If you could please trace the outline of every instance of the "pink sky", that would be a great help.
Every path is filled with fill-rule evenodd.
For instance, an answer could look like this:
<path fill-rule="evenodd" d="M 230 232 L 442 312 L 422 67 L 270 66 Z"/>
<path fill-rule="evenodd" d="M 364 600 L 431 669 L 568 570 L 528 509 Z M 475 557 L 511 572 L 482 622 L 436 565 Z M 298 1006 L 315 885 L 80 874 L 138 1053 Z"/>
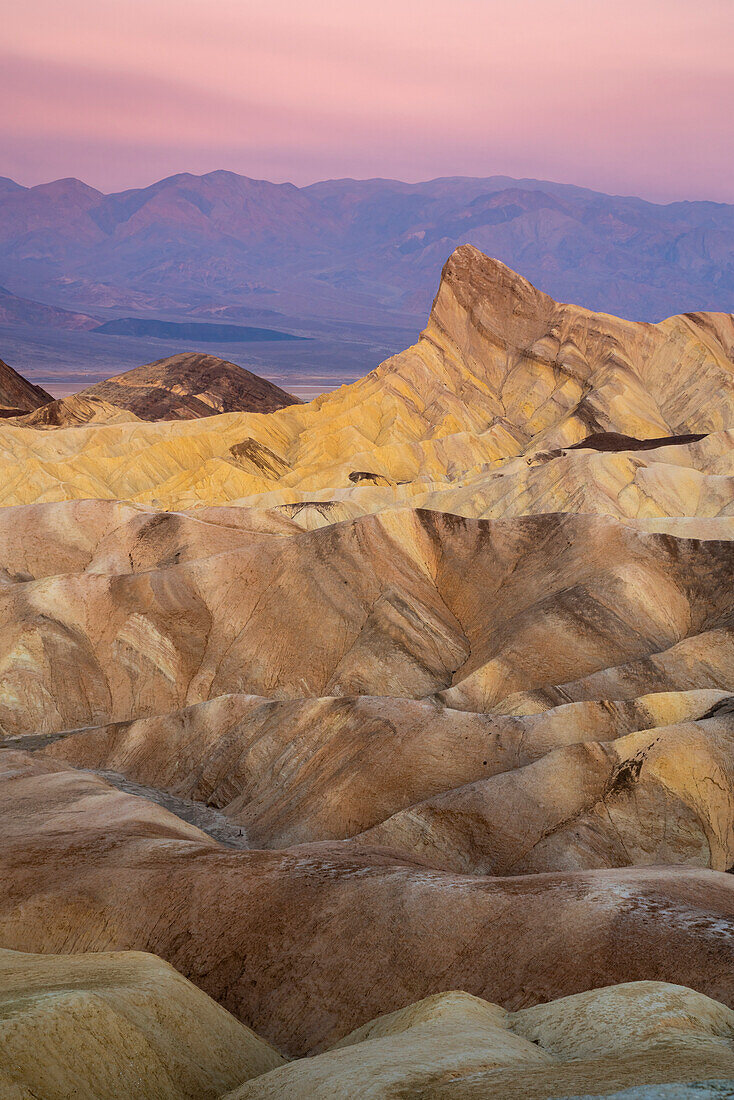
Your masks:
<path fill-rule="evenodd" d="M 734 202 L 734 0 L 389 0 L 63 0 L 21 0 L 4 10 L 0 56 L 0 172 L 28 185 L 71 174 L 107 191 L 142 185 L 178 171 L 204 172 L 223 167 L 251 176 L 301 184 L 328 177 L 395 177 L 413 181 L 441 175 L 509 175 L 551 179 L 661 200 L 699 197 Z"/>

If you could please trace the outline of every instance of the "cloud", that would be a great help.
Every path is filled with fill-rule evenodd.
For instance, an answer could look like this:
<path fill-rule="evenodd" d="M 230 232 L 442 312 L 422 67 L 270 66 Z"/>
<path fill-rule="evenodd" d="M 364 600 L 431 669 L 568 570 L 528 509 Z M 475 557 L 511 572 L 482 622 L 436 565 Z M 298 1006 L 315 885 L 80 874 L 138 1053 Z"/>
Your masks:
<path fill-rule="evenodd" d="M 267 5 L 243 0 L 66 0 L 26 0 L 6 17 L 7 56 L 0 58 L 0 128 L 6 160 L 1 172 L 45 178 L 71 170 L 106 188 L 148 182 L 158 172 L 220 167 L 303 182 L 330 175 L 391 175 L 413 180 L 427 175 L 504 173 L 563 179 L 607 190 L 647 193 L 652 197 L 706 197 L 734 199 L 733 128 L 734 67 L 730 47 L 734 25 L 734 5 L 728 0 L 611 0 L 590 4 L 585 0 L 373 0 L 369 7 L 349 0 L 271 0 Z"/>

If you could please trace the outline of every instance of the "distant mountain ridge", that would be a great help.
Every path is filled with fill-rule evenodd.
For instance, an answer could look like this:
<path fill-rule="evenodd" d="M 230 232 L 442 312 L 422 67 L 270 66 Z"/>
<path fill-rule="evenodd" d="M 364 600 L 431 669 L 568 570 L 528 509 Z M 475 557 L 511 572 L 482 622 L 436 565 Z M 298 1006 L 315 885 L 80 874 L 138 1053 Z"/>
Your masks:
<path fill-rule="evenodd" d="M 78 313 L 43 304 L 44 303 L 14 295 L 5 288 L 0 285 L 0 324 L 41 325 L 75 331 L 92 331 L 99 325 L 95 319 L 83 313 Z"/>
<path fill-rule="evenodd" d="M 430 305 L 437 270 L 455 247 L 468 242 L 520 271 L 556 299 L 640 320 L 657 320 L 686 309 L 730 312 L 734 307 L 734 206 L 709 202 L 679 202 L 662 206 L 636 198 L 610 196 L 573 186 L 533 180 L 449 178 L 411 184 L 388 180 L 331 180 L 300 188 L 217 171 L 201 176 L 178 174 L 147 187 L 106 195 L 73 178 L 27 188 L 5 181 L 0 188 L 0 282 L 15 293 L 84 311 L 101 302 L 107 310 L 154 310 L 179 317 L 203 308 L 260 307 L 299 316 L 361 321 L 387 316 L 422 316 Z"/>

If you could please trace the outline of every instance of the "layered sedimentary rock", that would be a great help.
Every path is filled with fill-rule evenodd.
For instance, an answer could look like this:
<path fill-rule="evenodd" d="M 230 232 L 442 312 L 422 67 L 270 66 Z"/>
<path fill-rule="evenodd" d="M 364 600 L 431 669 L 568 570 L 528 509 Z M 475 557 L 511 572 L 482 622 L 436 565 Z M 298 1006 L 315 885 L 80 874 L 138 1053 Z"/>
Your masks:
<path fill-rule="evenodd" d="M 401 823 L 400 813 L 420 815 L 432 812 L 423 802 L 444 793 L 447 800 L 491 796 L 494 788 L 488 777 L 504 776 L 513 789 L 532 778 L 525 770 L 534 760 L 558 782 L 561 764 L 579 757 L 590 741 L 589 763 L 605 762 L 609 783 L 591 778 L 578 766 L 567 780 L 584 781 L 574 795 L 605 812 L 607 795 L 635 794 L 651 775 L 645 749 L 651 744 L 651 757 L 659 755 L 656 744 L 676 743 L 682 729 L 694 743 L 712 729 L 728 733 L 725 715 L 709 724 L 667 725 L 723 711 L 729 697 L 718 690 L 652 694 L 629 702 L 596 701 L 559 706 L 536 715 L 508 716 L 457 711 L 424 701 L 369 696 L 304 700 L 275 700 L 232 693 L 161 716 L 39 738 L 49 755 L 84 767 L 121 773 L 140 784 L 215 807 L 243 828 L 254 847 L 281 847 L 312 840 L 343 839 L 376 826 L 375 838 L 388 837 Z M 612 766 L 617 736 L 625 747 L 633 729 L 643 728 L 641 753 Z M 436 813 L 436 830 L 425 829 L 424 856 L 433 843 L 432 859 L 450 859 L 435 847 L 439 821 L 447 829 L 452 815 Z M 684 809 L 678 802 L 660 821 L 653 805 L 643 817 L 648 828 L 665 833 L 667 817 Z M 475 832 L 462 855 L 467 870 L 481 854 Z M 719 805 L 719 791 L 712 781 L 698 810 Z M 658 850 L 653 846 L 646 861 L 638 850 L 637 860 L 655 863 Z M 704 844 L 697 857 L 707 865 L 712 855 Z M 715 781 L 727 791 L 726 778 L 718 767 Z M 722 766 L 728 768 L 728 747 L 725 739 Z M 728 848 L 715 845 L 719 861 Z M 714 745 L 703 744 L 705 753 L 715 752 Z M 512 829 L 513 819 L 502 824 Z"/>
<path fill-rule="evenodd" d="M 734 1073 L 734 1016 L 723 1004 L 679 985 L 644 981 L 613 986 L 513 1012 L 463 992 L 443 992 L 367 1022 L 320 1055 L 287 1063 L 276 1051 L 156 957 L 134 952 L 58 955 L 38 955 L 0 950 L 0 1086 L 6 1100 L 66 1100 L 71 1095 L 87 1100 L 239 1100 L 259 1098 L 427 1096 L 547 1097 L 558 1088 L 577 1088 L 673 1081 L 682 1074 L 693 1078 Z"/>
<path fill-rule="evenodd" d="M 108 423 L 128 423 L 141 419 L 133 413 L 94 396 L 86 396 L 79 394 L 74 394 L 67 397 L 50 401 L 35 411 L 15 420 L 20 425 L 37 429 L 44 428 L 72 427 L 87 424 Z"/>
<path fill-rule="evenodd" d="M 186 518 L 136 520 L 133 548 L 125 555 L 114 549 L 115 532 L 84 571 L 48 572 L 42 562 L 28 562 L 25 549 L 5 567 L 11 582 L 0 591 L 3 622 L 0 643 L 4 672 L 0 727 L 7 735 L 47 732 L 153 715 L 232 692 L 289 698 L 329 695 L 437 696 L 436 704 L 476 712 L 511 706 L 520 692 L 549 704 L 594 699 L 633 699 L 641 694 L 682 689 L 726 689 L 732 673 L 733 560 L 729 541 L 681 539 L 634 530 L 610 518 L 556 514 L 495 523 L 463 520 L 445 513 L 391 512 L 288 537 L 268 531 L 244 531 L 217 524 L 211 511 L 205 524 Z M 186 542 L 187 523 L 205 541 L 198 553 Z M 205 549 L 209 530 L 216 553 Z M 33 508 L 22 515 L 32 526 Z"/>
<path fill-rule="evenodd" d="M 474 249 L 460 249 L 448 263 L 428 325 L 418 344 L 349 388 L 265 415 L 235 413 L 189 421 L 104 423 L 39 430 L 44 411 L 0 432 L 0 533 L 0 948 L 32 952 L 144 950 L 160 956 L 288 1057 L 319 1056 L 224 1085 L 238 1096 L 564 1096 L 632 1084 L 732 1076 L 728 1010 L 734 1003 L 734 596 L 734 330 L 731 317 L 695 315 L 641 326 L 556 303 Z M 654 989 L 606 992 L 599 987 L 639 980 L 685 984 L 698 993 Z M 546 1004 L 572 994 L 588 1000 Z"/>
<path fill-rule="evenodd" d="M 147 421 L 201 418 L 224 412 L 245 411 L 268 413 L 289 405 L 298 404 L 298 400 L 272 383 L 235 364 L 211 355 L 196 353 L 182 353 L 133 369 L 81 391 L 81 397 L 102 400 L 133 413 L 139 418 Z"/>
<path fill-rule="evenodd" d="M 692 867 L 634 868 L 493 878 L 438 870 L 385 849 L 336 843 L 298 845 L 281 851 L 239 850 L 226 846 L 147 799 L 123 793 L 100 778 L 24 751 L 0 751 L 0 818 L 3 830 L 0 867 L 4 889 L 0 898 L 0 942 L 14 950 L 56 952 L 137 949 L 157 953 L 289 1057 L 322 1050 L 371 1019 L 439 991 L 459 988 L 513 1010 L 586 989 L 639 979 L 677 981 L 728 1004 L 734 1003 L 734 883 L 731 875 Z"/>
<path fill-rule="evenodd" d="M 79 496 L 124 497 L 175 507 L 228 502 L 266 492 L 274 505 L 314 499 L 349 499 L 369 511 L 405 502 L 436 507 L 435 494 L 446 492 L 445 509 L 469 515 L 504 515 L 543 510 L 607 511 L 628 516 L 719 515 L 730 504 L 731 494 L 721 480 L 732 476 L 729 430 L 734 424 L 734 320 L 726 314 L 684 315 L 652 325 L 629 322 L 554 302 L 504 266 L 465 245 L 447 263 L 429 321 L 418 343 L 357 382 L 304 406 L 292 405 L 272 416 L 235 415 L 202 424 L 131 426 L 71 435 L 37 450 L 37 437 L 8 433 L 0 463 L 12 481 L 0 499 L 6 504 Z M 672 437 L 676 445 L 642 452 L 563 451 L 603 431 L 639 439 Z M 152 414 L 130 403 L 119 384 L 113 391 L 94 387 L 94 394 L 146 417 Z M 10 471 L 21 462 L 43 480 L 21 489 Z M 167 394 L 163 360 L 149 380 L 158 395 Z M 131 464 L 113 470 L 108 458 L 123 448 Z M 712 441 L 677 443 L 680 435 L 706 435 Z M 182 366 L 177 361 L 170 369 L 178 379 Z M 205 411 L 219 407 L 212 398 Z"/>

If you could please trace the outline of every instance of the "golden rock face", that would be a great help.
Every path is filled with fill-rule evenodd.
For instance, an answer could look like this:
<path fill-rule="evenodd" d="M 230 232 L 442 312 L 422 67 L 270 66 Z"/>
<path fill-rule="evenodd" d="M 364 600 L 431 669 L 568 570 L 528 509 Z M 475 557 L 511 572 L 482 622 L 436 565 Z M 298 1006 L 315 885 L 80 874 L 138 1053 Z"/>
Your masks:
<path fill-rule="evenodd" d="M 734 324 L 728 315 L 690 315 L 647 326 L 558 304 L 497 262 L 466 246 L 449 259 L 427 327 L 417 344 L 350 387 L 276 412 L 150 423 L 85 397 L 74 405 L 76 423 L 4 421 L 0 438 L 0 626 L 0 949 L 0 991 L 1 1041 L 21 1068 L 0 1082 L 12 1097 L 185 1097 L 550 1097 L 619 1089 L 633 1083 L 732 1077 L 734 978 L 734 626 Z M 18 1053 L 43 1031 L 47 1077 Z M 90 1034 L 116 1051 L 107 1071 L 96 1062 Z M 148 1019 L 158 1020 L 155 1051 L 139 1038 Z M 76 1007 L 62 1016 L 51 992 L 60 988 Z"/>
<path fill-rule="evenodd" d="M 719 435 L 734 426 L 734 322 L 730 315 L 698 314 L 671 318 L 656 325 L 634 323 L 556 303 L 498 262 L 465 245 L 448 260 L 426 329 L 415 346 L 387 361 L 365 378 L 305 405 L 293 405 L 269 415 L 236 413 L 185 422 L 103 424 L 42 437 L 21 427 L 5 426 L 0 457 L 0 504 L 85 498 L 126 499 L 166 509 L 228 503 L 254 497 L 258 508 L 316 500 L 348 501 L 365 513 L 402 504 L 437 507 L 474 517 L 514 515 L 547 510 L 605 511 L 626 516 L 719 515 L 729 504 L 726 486 L 706 483 L 708 476 L 731 477 L 730 439 Z M 704 443 L 637 453 L 556 453 L 598 432 L 615 432 L 640 439 L 706 433 Z"/>

